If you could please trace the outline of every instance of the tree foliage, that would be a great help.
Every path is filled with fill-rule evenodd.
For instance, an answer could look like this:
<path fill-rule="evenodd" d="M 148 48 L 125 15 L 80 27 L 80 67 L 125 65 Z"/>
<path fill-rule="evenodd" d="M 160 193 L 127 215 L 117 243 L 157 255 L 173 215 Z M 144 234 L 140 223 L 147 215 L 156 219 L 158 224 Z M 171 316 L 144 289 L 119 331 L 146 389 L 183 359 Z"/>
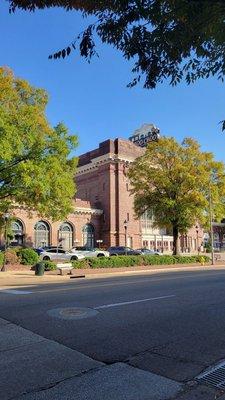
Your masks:
<path fill-rule="evenodd" d="M 10 4 L 10 10 L 15 11 L 17 7 L 31 11 L 39 8 L 54 7 L 62 7 L 68 10 L 76 10 L 81 12 L 84 17 L 95 16 L 97 22 L 93 22 L 68 45 L 63 49 L 54 53 L 50 58 L 64 58 L 78 47 L 81 55 L 89 60 L 96 53 L 95 48 L 96 35 L 105 43 L 110 44 L 121 52 L 125 58 L 134 60 L 133 71 L 136 75 L 130 84 L 131 87 L 144 78 L 144 87 L 153 88 L 160 82 L 169 79 L 171 84 L 175 85 L 184 78 L 188 84 L 200 78 L 207 78 L 214 75 L 219 79 L 223 79 L 225 72 L 225 0 L 98 0 L 94 1 L 88 0 L 8 0 Z"/>
<path fill-rule="evenodd" d="M 173 229 L 175 255 L 178 250 L 178 235 L 185 233 L 198 221 L 203 225 L 207 226 L 209 219 L 209 191 L 211 190 L 214 207 L 214 219 L 223 217 L 225 209 L 225 165 L 221 162 L 214 161 L 213 153 L 201 152 L 199 144 L 191 138 L 187 138 L 180 144 L 173 138 L 167 138 L 163 137 L 157 142 L 153 142 L 149 144 L 144 155 L 136 159 L 130 168 L 128 173 L 135 197 L 134 205 L 136 214 L 140 217 L 145 211 L 152 211 L 154 216 L 154 225 L 163 228 Z"/>
<path fill-rule="evenodd" d="M 76 158 L 70 158 L 70 152 L 77 147 L 77 137 L 69 134 L 67 128 L 61 123 L 54 128 L 49 125 L 45 115 L 45 111 L 48 99 L 47 93 L 43 90 L 32 87 L 27 81 L 16 78 L 10 69 L 0 68 L 0 213 L 4 212 L 18 204 L 25 205 L 28 210 L 34 209 L 42 215 L 56 219 L 64 218 L 71 211 L 72 199 L 75 193 L 74 176 L 77 162 Z"/>

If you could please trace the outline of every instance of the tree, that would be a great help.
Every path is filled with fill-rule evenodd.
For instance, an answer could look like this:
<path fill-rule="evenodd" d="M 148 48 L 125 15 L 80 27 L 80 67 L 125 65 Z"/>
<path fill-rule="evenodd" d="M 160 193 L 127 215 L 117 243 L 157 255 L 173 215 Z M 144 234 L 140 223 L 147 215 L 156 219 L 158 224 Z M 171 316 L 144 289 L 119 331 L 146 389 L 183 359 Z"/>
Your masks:
<path fill-rule="evenodd" d="M 19 204 L 25 206 L 30 213 L 34 209 L 43 216 L 49 217 L 55 220 L 66 217 L 72 208 L 72 199 L 75 194 L 74 176 L 77 162 L 76 158 L 70 156 L 71 152 L 77 145 L 77 137 L 69 134 L 67 129 L 61 122 L 53 129 L 49 124 L 44 113 L 48 99 L 47 93 L 41 89 L 34 88 L 26 81 L 15 77 L 10 69 L 0 68 L 0 214 L 5 212 Z"/>
<path fill-rule="evenodd" d="M 134 197 L 134 207 L 136 215 L 139 217 L 146 211 L 152 211 L 154 216 L 154 225 L 161 228 L 167 228 L 173 230 L 174 244 L 174 254 L 177 254 L 179 250 L 178 242 L 179 234 L 183 234 L 198 221 L 198 222 L 207 227 L 209 220 L 209 192 L 211 188 L 214 206 L 214 219 L 220 218 L 224 215 L 225 207 L 225 165 L 221 162 L 214 161 L 213 153 L 201 152 L 199 144 L 191 138 L 185 138 L 181 145 L 173 138 L 167 138 L 163 137 L 156 142 L 151 142 L 148 146 L 144 155 L 136 159 L 130 168 L 128 174 L 131 184 Z"/>
<path fill-rule="evenodd" d="M 95 53 L 95 35 L 99 36 L 103 43 L 107 43 L 121 51 L 125 59 L 135 59 L 133 71 L 136 75 L 130 85 L 135 85 L 144 76 L 144 87 L 153 88 L 159 83 L 169 78 L 172 85 L 178 84 L 183 77 L 188 84 L 199 78 L 207 78 L 212 75 L 222 80 L 225 74 L 225 0 L 98 0 L 94 1 L 88 0 L 8 0 L 10 4 L 10 12 L 20 8 L 30 11 L 40 8 L 53 7 L 62 7 L 68 10 L 76 10 L 81 12 L 84 17 L 95 16 L 97 21 L 88 25 L 84 32 L 80 33 L 77 38 L 64 48 L 49 57 L 55 59 L 68 56 L 78 45 L 81 55 L 89 60 Z"/>

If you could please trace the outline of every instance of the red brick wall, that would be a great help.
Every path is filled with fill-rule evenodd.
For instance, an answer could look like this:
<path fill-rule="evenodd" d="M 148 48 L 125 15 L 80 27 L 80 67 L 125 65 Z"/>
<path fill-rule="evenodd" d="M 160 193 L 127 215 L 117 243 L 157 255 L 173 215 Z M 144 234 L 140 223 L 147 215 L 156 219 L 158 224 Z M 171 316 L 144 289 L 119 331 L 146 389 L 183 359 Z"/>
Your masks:
<path fill-rule="evenodd" d="M 77 192 L 77 196 L 83 200 L 89 199 L 92 207 L 97 207 L 103 210 L 104 214 L 102 225 L 102 238 L 106 246 L 115 245 L 125 245 L 125 240 L 124 220 L 128 220 L 127 236 L 131 238 L 130 244 L 135 248 L 141 246 L 140 225 L 139 221 L 135 219 L 133 208 L 133 198 L 130 194 L 129 190 L 130 188 L 128 179 L 126 175 L 128 162 L 133 160 L 145 151 L 125 139 L 117 139 L 114 141 L 111 140 L 101 143 L 99 147 L 100 148 L 81 156 L 79 164 L 80 168 L 80 173 L 76 176 Z M 105 160 L 101 163 L 95 165 L 96 161 L 95 158 L 105 155 Z M 84 172 L 84 168 L 81 168 L 86 166 L 94 169 Z M 109 159 L 107 160 L 107 153 Z"/>
<path fill-rule="evenodd" d="M 34 212 L 31 217 L 24 208 L 19 208 L 14 210 L 14 216 L 22 222 L 24 230 L 24 243 L 33 247 L 34 247 L 34 238 L 35 232 L 34 228 L 36 223 L 39 221 L 44 221 L 49 225 L 50 229 L 50 245 L 58 245 L 58 234 L 59 228 L 62 222 L 68 222 L 73 228 L 73 239 L 78 245 L 82 245 L 82 229 L 86 223 L 90 223 L 94 226 L 95 232 L 95 240 L 100 239 L 101 223 L 102 215 L 92 215 L 87 209 L 87 212 L 76 212 L 67 216 L 69 217 L 64 221 L 60 221 L 54 222 L 49 219 L 42 218 Z M 79 206 L 84 206 L 84 203 L 78 202 Z"/>
<path fill-rule="evenodd" d="M 141 156 L 145 150 L 124 139 L 117 139 L 115 140 L 107 140 L 99 144 L 99 148 L 95 149 L 80 156 L 78 173 L 75 178 L 77 186 L 77 190 L 75 208 L 81 207 L 81 210 L 69 215 L 66 221 L 70 223 L 74 231 L 74 240 L 79 241 L 79 245 L 82 245 L 82 228 L 87 223 L 91 223 L 95 229 L 95 240 L 102 239 L 105 247 L 116 245 L 125 245 L 125 236 L 124 221 L 128 221 L 127 230 L 128 244 L 136 248 L 141 247 L 141 231 L 140 222 L 135 217 L 133 207 L 133 196 L 129 193 L 130 186 L 127 174 L 127 170 L 130 163 L 137 157 Z M 31 219 L 24 208 L 15 210 L 16 217 L 20 219 L 24 225 L 25 237 L 27 244 L 34 245 L 34 227 L 36 223 L 42 219 L 35 212 Z M 57 245 L 59 227 L 61 223 L 43 219 L 50 225 L 50 245 Z M 199 227 L 198 241 L 196 237 L 196 230 L 194 226 L 187 234 L 192 244 L 196 243 L 201 244 L 203 240 L 203 232 Z M 103 210 L 103 216 L 97 211 L 93 209 Z"/>

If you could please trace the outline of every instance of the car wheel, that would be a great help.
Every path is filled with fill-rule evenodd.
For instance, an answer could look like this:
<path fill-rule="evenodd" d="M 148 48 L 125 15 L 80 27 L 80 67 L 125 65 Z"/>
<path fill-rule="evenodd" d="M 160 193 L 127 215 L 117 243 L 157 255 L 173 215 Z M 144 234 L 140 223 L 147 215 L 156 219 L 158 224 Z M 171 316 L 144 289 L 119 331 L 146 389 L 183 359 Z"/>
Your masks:
<path fill-rule="evenodd" d="M 43 259 L 45 261 L 50 261 L 50 257 L 48 256 L 44 256 Z"/>
<path fill-rule="evenodd" d="M 100 253 L 96 256 L 99 257 L 105 257 L 105 255 L 101 253 Z"/>
<path fill-rule="evenodd" d="M 77 261 L 78 259 L 78 257 L 76 256 L 72 256 L 71 259 L 71 261 Z"/>
<path fill-rule="evenodd" d="M 109 256 L 119 256 L 116 254 L 112 254 Z"/>

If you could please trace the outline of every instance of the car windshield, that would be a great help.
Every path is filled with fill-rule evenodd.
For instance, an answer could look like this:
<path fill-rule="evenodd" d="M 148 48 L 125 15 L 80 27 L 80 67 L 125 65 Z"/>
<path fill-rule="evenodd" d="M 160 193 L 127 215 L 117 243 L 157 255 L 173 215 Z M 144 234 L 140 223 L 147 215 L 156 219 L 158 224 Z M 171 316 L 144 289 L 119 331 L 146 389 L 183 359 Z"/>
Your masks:
<path fill-rule="evenodd" d="M 75 247 L 74 250 L 81 251 L 96 251 L 97 249 L 98 248 L 93 248 L 81 246 L 77 247 Z"/>

